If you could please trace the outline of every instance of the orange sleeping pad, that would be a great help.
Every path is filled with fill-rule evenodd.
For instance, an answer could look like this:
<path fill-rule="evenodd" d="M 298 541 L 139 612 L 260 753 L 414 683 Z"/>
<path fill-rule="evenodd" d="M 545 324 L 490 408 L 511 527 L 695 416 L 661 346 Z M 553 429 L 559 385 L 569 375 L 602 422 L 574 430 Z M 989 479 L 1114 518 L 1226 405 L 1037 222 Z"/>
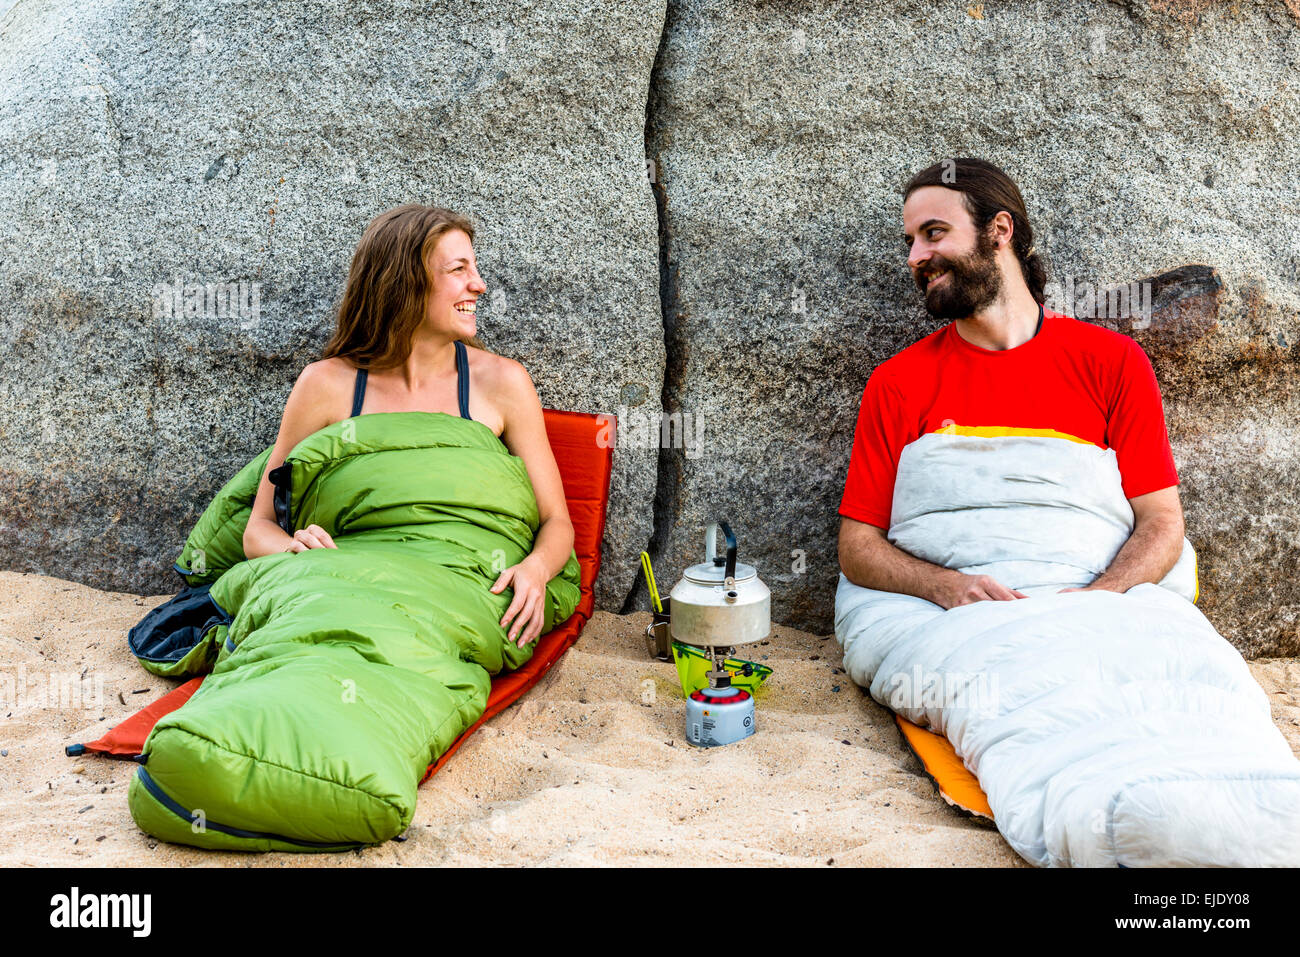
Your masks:
<path fill-rule="evenodd" d="M 940 794 L 946 802 L 976 816 L 993 821 L 993 813 L 977 778 L 966 768 L 948 740 L 895 714 L 895 719 L 907 744 L 921 761 L 927 774 L 931 778 Z"/>
<path fill-rule="evenodd" d="M 542 677 L 577 639 L 594 609 L 593 586 L 599 571 L 612 465 L 614 417 L 544 409 L 547 434 L 559 468 L 575 536 L 574 548 L 580 567 L 580 598 L 573 616 L 538 640 L 533 656 L 518 670 L 501 674 L 493 679 L 486 709 L 480 719 L 463 733 L 426 772 L 424 780 L 428 780 L 481 724 L 510 705 Z M 204 680 L 195 677 L 122 722 L 98 740 L 84 745 L 84 750 L 118 757 L 133 757 L 142 753 L 149 733 L 161 718 L 185 704 Z"/>

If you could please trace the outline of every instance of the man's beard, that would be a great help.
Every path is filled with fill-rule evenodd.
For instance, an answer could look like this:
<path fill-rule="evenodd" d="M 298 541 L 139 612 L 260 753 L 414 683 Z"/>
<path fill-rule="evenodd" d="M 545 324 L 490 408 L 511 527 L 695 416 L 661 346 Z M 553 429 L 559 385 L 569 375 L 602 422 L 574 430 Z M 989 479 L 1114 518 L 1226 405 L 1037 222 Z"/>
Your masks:
<path fill-rule="evenodd" d="M 916 283 L 922 290 L 927 311 L 935 318 L 949 320 L 966 318 L 995 301 L 1002 290 L 1002 278 L 994 257 L 994 246 L 986 232 L 977 232 L 976 249 L 971 253 L 956 259 L 949 259 L 936 254 L 926 266 L 927 271 L 937 268 L 946 270 L 947 279 L 938 287 L 926 292 L 919 276 Z"/>

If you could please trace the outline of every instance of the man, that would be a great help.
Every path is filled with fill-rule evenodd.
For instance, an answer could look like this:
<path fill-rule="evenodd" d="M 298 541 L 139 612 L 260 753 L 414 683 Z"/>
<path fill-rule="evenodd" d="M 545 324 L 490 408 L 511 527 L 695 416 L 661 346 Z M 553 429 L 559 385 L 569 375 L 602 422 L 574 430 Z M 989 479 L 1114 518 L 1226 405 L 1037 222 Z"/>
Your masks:
<path fill-rule="evenodd" d="M 1017 853 L 1038 866 L 1295 866 L 1300 863 L 1300 766 L 1270 717 L 1268 700 L 1240 656 L 1195 606 L 1195 554 L 1186 540 L 1159 391 L 1149 360 L 1131 338 L 1042 308 L 1044 275 L 1019 190 L 1000 170 L 977 160 L 956 160 L 923 170 L 907 186 L 902 216 L 910 267 L 931 314 L 949 323 L 877 367 L 865 387 L 843 502 L 835 628 L 847 675 L 900 718 L 946 737 L 954 755 L 979 781 L 997 827 Z M 942 788 L 966 787 L 970 782 L 927 763 Z"/>
<path fill-rule="evenodd" d="M 891 507 L 900 456 L 908 445 L 933 432 L 965 435 L 1045 435 L 1116 451 L 1124 495 L 1133 507 L 1134 529 L 1103 573 L 1088 585 L 1060 591 L 1125 591 L 1143 582 L 1159 583 L 1180 558 L 1184 543 L 1184 522 L 1158 385 L 1148 358 L 1133 339 L 1043 308 L 1045 275 L 1019 189 L 1006 174 L 988 162 L 966 158 L 940 162 L 915 175 L 904 190 L 903 225 L 909 267 L 931 315 L 951 322 L 878 366 L 864 390 L 840 514 L 839 561 L 846 579 L 859 586 L 921 597 L 946 609 L 982 600 L 1013 601 L 1027 596 L 988 575 L 971 575 L 917 558 L 890 542 Z"/>

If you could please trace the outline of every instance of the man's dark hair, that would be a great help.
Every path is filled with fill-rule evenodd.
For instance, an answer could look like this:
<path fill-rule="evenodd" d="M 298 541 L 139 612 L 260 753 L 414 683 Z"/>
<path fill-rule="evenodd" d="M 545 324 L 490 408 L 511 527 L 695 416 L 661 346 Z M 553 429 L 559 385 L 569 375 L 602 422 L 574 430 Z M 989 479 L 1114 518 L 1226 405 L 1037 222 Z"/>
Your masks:
<path fill-rule="evenodd" d="M 989 162 L 975 158 L 961 157 L 943 160 L 924 169 L 913 176 L 904 189 L 904 200 L 917 189 L 928 186 L 937 186 L 961 192 L 976 229 L 982 233 L 998 212 L 1006 210 L 1013 219 L 1012 249 L 1019 261 L 1023 277 L 1034 299 L 1041 304 L 1045 301 L 1044 289 L 1048 271 L 1043 258 L 1035 251 L 1033 235 L 1024 201 L 1016 184 L 1007 174 Z"/>

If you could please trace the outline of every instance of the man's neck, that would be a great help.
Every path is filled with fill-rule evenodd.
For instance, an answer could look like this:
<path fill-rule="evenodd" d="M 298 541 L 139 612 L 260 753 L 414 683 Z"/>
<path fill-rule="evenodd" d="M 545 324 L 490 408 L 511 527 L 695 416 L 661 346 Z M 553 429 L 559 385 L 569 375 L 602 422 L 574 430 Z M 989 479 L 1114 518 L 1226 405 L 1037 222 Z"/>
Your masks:
<path fill-rule="evenodd" d="M 958 334 L 968 342 L 978 347 L 993 351 L 1002 351 L 1012 349 L 1027 342 L 1034 337 L 1038 326 L 1039 306 L 1026 287 L 1022 285 L 1008 297 L 1001 297 L 995 302 L 964 319 L 957 319 L 955 323 Z"/>

